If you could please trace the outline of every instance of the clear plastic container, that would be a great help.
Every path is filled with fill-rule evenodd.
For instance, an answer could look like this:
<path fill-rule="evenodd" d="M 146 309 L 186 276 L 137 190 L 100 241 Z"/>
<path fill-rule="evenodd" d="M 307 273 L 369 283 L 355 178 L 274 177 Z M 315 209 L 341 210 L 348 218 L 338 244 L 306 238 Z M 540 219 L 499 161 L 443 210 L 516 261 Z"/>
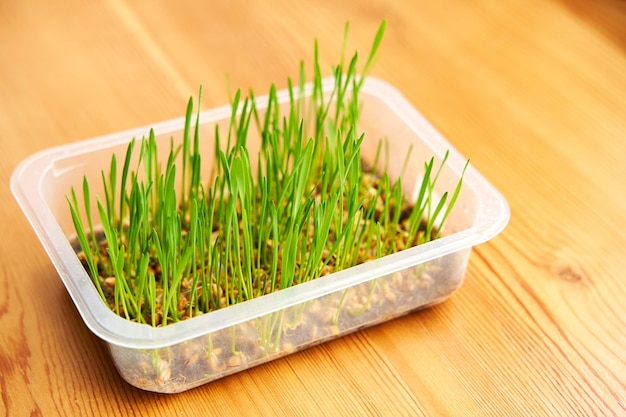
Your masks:
<path fill-rule="evenodd" d="M 102 169 L 107 171 L 112 152 L 122 158 L 130 138 L 145 136 L 153 127 L 159 141 L 165 141 L 159 148 L 167 148 L 171 137 L 180 138 L 184 119 L 180 118 L 146 127 L 54 148 L 34 154 L 17 167 L 11 179 L 13 193 L 49 255 L 87 327 L 107 343 L 115 365 L 122 377 L 133 385 L 146 390 L 165 393 L 180 392 L 302 349 L 443 301 L 461 286 L 472 247 L 497 235 L 509 221 L 509 208 L 502 195 L 470 165 L 465 173 L 462 190 L 440 238 L 432 242 L 243 303 L 160 328 L 130 322 L 117 316 L 102 301 L 73 249 L 74 229 L 66 199 L 71 187 L 80 189 L 84 174 L 90 179 L 93 195 L 102 191 L 97 189 Z M 434 156 L 437 164 L 448 150 L 450 155 L 439 178 L 436 191 L 453 190 L 459 179 L 466 161 L 408 102 L 398 91 L 383 81 L 369 77 L 362 90 L 362 129 L 367 136 L 362 149 L 363 158 L 373 158 L 379 138 L 389 138 L 389 167 L 392 179 L 399 175 L 409 144 L 413 145 L 410 162 L 402 178 L 407 194 L 413 193 L 418 184 L 425 161 Z M 227 125 L 231 109 L 226 106 L 200 113 L 201 139 L 212 149 L 212 138 L 216 123 Z M 283 103 L 288 99 L 287 92 L 280 92 L 279 97 Z M 325 81 L 328 92 L 332 87 L 332 80 Z M 265 97 L 257 99 L 261 108 Z"/>

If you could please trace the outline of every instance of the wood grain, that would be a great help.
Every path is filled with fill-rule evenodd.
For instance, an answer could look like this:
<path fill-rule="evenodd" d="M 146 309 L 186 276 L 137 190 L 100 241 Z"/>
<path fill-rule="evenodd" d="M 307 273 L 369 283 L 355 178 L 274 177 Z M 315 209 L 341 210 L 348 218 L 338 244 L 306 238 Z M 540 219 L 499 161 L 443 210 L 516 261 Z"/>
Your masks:
<path fill-rule="evenodd" d="M 166 2 L 116 0 L 98 2 L 1 1 L 0 5 L 0 229 L 5 235 L 0 241 L 0 415 L 384 415 L 626 415 L 626 256 L 626 198 L 626 1 L 518 0 L 441 1 L 323 0 L 312 2 L 270 0 L 265 2 L 185 0 Z M 393 83 L 507 197 L 513 216 L 503 235 L 474 249 L 464 286 L 445 303 L 177 395 L 156 395 L 132 388 L 119 377 L 102 342 L 86 329 L 45 253 L 10 194 L 9 178 L 17 163 L 38 150 L 182 115 L 186 99 L 204 85 L 204 109 L 227 102 L 226 75 L 234 86 L 264 91 L 272 81 L 284 87 L 286 76 L 295 74 L 300 59 L 311 62 L 313 38 L 319 38 L 321 63 L 328 69 L 338 55 L 344 22 L 351 21 L 350 47 L 365 50 L 382 18 L 388 19 L 388 29 L 374 74 Z"/>

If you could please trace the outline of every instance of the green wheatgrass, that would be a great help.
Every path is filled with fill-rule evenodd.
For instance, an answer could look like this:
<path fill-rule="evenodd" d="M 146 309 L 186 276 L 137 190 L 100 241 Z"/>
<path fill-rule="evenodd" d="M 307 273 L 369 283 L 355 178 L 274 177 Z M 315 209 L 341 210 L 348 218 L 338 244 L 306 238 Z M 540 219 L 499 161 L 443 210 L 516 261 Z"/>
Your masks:
<path fill-rule="evenodd" d="M 297 84 L 288 78 L 289 106 L 286 114 L 281 114 L 275 85 L 270 86 L 266 113 L 259 113 L 253 91 L 245 98 L 239 89 L 231 99 L 232 112 L 227 133 L 215 128 L 214 170 L 210 178 L 202 180 L 198 112 L 192 129 L 194 102 L 188 102 L 181 146 L 176 147 L 172 138 L 165 167 L 160 166 L 155 134 L 129 143 L 120 175 L 116 158 L 113 154 L 108 173 L 102 172 L 104 198 L 95 197 L 101 233 L 91 216 L 92 198 L 86 177 L 82 185 L 82 206 L 73 188 L 68 200 L 80 247 L 80 257 L 104 302 L 118 315 L 137 322 L 160 327 L 311 280 L 437 238 L 459 194 L 462 178 L 450 198 L 446 192 L 437 202 L 432 192 L 447 155 L 436 169 L 433 158 L 424 164 L 424 177 L 415 201 L 406 201 L 400 179 L 392 183 L 381 160 L 386 154 L 381 140 L 373 165 L 365 167 L 361 160 L 360 148 L 365 135 L 357 130 L 360 111 L 359 92 L 373 63 L 385 29 L 384 20 L 377 32 L 363 69 L 358 73 L 358 53 L 345 65 L 344 58 L 348 24 L 345 31 L 340 63 L 332 69 L 335 83 L 331 95 L 323 93 L 317 41 L 314 47 L 313 85 L 311 98 L 305 98 L 305 71 L 302 63 Z M 251 125 L 261 132 L 261 149 L 258 155 L 249 155 L 247 142 Z M 136 166 L 130 166 L 137 147 L 139 154 Z"/>

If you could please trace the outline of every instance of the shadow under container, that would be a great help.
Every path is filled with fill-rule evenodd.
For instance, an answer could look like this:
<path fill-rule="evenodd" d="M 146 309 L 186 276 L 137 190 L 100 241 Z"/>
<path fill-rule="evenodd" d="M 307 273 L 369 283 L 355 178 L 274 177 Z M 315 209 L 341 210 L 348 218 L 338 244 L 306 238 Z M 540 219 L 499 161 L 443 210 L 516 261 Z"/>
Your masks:
<path fill-rule="evenodd" d="M 114 152 L 121 161 L 129 141 L 147 135 L 149 126 L 50 149 L 33 155 L 16 168 L 10 181 L 13 192 L 51 259 L 87 327 L 107 344 L 114 363 L 121 376 L 132 385 L 146 390 L 164 393 L 180 392 L 317 344 L 443 301 L 462 285 L 472 247 L 493 238 L 506 226 L 510 215 L 508 206 L 501 194 L 470 165 L 465 172 L 461 191 L 439 239 L 305 283 L 181 322 L 157 328 L 128 321 L 116 315 L 103 302 L 73 249 L 75 233 L 66 197 L 72 187 L 80 189 L 84 175 L 89 179 L 93 195 L 102 195 L 100 176 Z M 437 182 L 435 192 L 441 196 L 445 190 L 453 191 L 467 162 L 423 117 L 397 90 L 381 80 L 368 78 L 361 91 L 362 111 L 360 128 L 365 135 L 361 153 L 365 161 L 373 161 L 380 138 L 388 140 L 389 172 L 392 181 L 401 175 L 405 193 L 410 197 L 416 193 L 422 178 L 424 163 L 434 156 L 437 167 L 448 150 L 449 156 Z M 226 131 L 232 110 L 226 106 L 200 113 L 202 155 L 212 156 L 213 135 L 217 123 Z M 182 136 L 184 117 L 153 125 L 160 149 L 168 149 L 170 139 L 179 140 Z M 288 93 L 284 91 L 277 95 L 284 106 L 288 101 Z M 405 171 L 400 173 L 410 145 L 412 149 Z M 332 91 L 333 79 L 324 81 L 325 92 Z M 268 98 L 260 96 L 257 102 L 261 111 Z M 254 144 L 251 140 L 250 155 L 254 154 Z M 205 171 L 211 165 L 203 162 Z"/>

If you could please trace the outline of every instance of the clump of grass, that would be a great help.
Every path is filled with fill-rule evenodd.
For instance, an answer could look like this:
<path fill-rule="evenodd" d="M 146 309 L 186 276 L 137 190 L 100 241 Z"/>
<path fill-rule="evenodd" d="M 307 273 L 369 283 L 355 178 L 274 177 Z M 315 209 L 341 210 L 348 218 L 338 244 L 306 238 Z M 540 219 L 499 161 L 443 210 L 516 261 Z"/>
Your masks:
<path fill-rule="evenodd" d="M 359 92 L 373 63 L 385 29 L 382 22 L 363 67 L 358 73 L 358 53 L 345 63 L 343 57 L 333 70 L 334 88 L 329 96 L 324 92 L 316 42 L 312 94 L 305 98 L 305 67 L 301 64 L 298 82 L 288 79 L 289 107 L 283 115 L 274 84 L 270 88 L 266 111 L 259 111 L 254 93 L 244 97 L 238 90 L 231 101 L 232 113 L 227 133 L 215 128 L 214 169 L 210 178 L 202 180 L 198 113 L 193 127 L 193 98 L 188 103 L 181 146 L 175 146 L 172 138 L 166 165 L 161 166 L 154 133 L 129 143 L 120 173 L 113 154 L 108 173 L 102 172 L 104 195 L 95 197 L 101 233 L 91 216 L 92 198 L 86 177 L 82 186 L 82 203 L 72 188 L 68 202 L 82 251 L 79 255 L 105 303 L 121 317 L 155 326 L 162 326 L 293 286 L 436 238 L 460 191 L 461 180 L 451 195 L 445 194 L 436 202 L 432 192 L 442 166 L 435 167 L 434 158 L 425 163 L 423 180 L 415 201 L 406 201 L 401 179 L 393 182 L 380 162 L 383 151 L 382 139 L 373 166 L 363 165 L 360 150 L 365 135 L 358 130 L 360 109 Z M 261 148 L 258 155 L 250 155 L 247 144 L 252 129 L 261 133 Z M 136 164 L 131 166 L 135 152 L 139 152 Z"/>

